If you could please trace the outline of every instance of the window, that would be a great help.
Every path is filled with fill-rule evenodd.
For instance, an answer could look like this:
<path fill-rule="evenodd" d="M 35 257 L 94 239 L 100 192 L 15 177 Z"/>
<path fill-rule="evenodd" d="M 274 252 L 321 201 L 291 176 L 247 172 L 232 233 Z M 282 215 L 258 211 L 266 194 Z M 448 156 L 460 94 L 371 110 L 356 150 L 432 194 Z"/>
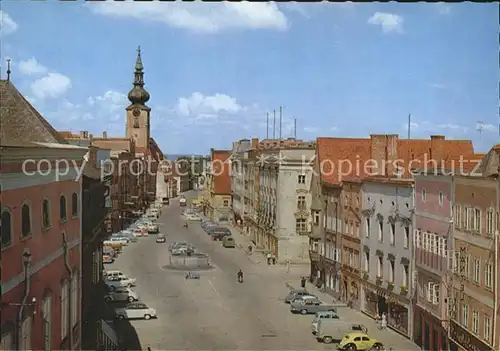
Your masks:
<path fill-rule="evenodd" d="M 21 325 L 20 346 L 20 350 L 31 350 L 31 341 L 32 321 L 32 317 L 28 317 L 23 320 L 23 321 Z"/>
<path fill-rule="evenodd" d="M 484 327 L 484 339 L 490 343 L 491 343 L 491 319 L 489 316 L 485 316 L 483 325 Z"/>
<path fill-rule="evenodd" d="M 480 233 L 482 232 L 481 227 L 481 210 L 477 209 L 475 209 L 474 212 L 474 228 L 473 226 L 474 231 Z"/>
<path fill-rule="evenodd" d="M 78 207 L 79 209 L 78 202 L 78 195 L 75 193 L 73 193 L 72 196 L 72 202 L 71 207 L 72 209 L 71 214 L 72 212 L 72 217 L 74 217 L 78 216 Z"/>
<path fill-rule="evenodd" d="M 472 332 L 477 335 L 478 333 L 479 326 L 478 325 L 479 313 L 477 311 L 473 311 L 472 316 Z"/>
<path fill-rule="evenodd" d="M 71 327 L 72 327 L 77 323 L 78 319 L 77 320 L 78 314 L 78 274 L 74 273 L 71 280 Z"/>
<path fill-rule="evenodd" d="M 488 210 L 486 214 L 486 234 L 490 236 L 494 233 L 495 229 L 494 220 L 494 213 L 492 210 Z"/>
<path fill-rule="evenodd" d="M 409 226 L 405 226 L 404 229 L 404 248 L 407 249 L 409 248 L 409 242 L 410 240 L 409 235 L 410 231 Z"/>
<path fill-rule="evenodd" d="M 45 199 L 44 199 L 42 203 L 42 224 L 44 229 L 46 229 L 50 227 L 51 225 L 51 221 L 50 204 L 49 200 Z"/>
<path fill-rule="evenodd" d="M 429 233 L 425 232 L 423 234 L 423 249 L 424 251 L 428 251 L 428 234 Z"/>
<path fill-rule="evenodd" d="M 371 227 L 370 218 L 366 218 L 365 235 L 366 238 L 369 238 L 370 237 L 370 233 Z"/>
<path fill-rule="evenodd" d="M 319 225 L 320 219 L 320 213 L 318 211 L 314 211 L 314 223 L 317 227 Z"/>
<path fill-rule="evenodd" d="M 493 285 L 493 265 L 489 263 L 485 265 L 485 279 L 484 283 L 486 288 L 491 289 L 492 289 Z"/>
<path fill-rule="evenodd" d="M 51 335 L 52 331 L 51 326 L 52 328 L 52 296 L 50 295 L 45 297 L 43 303 L 42 311 L 42 315 L 44 343 L 44 351 L 51 351 L 52 349 Z"/>
<path fill-rule="evenodd" d="M 422 201 L 424 201 L 425 203 L 426 199 L 426 190 L 424 189 L 422 189 L 421 195 Z"/>
<path fill-rule="evenodd" d="M 472 281 L 477 284 L 481 283 L 480 282 L 480 259 L 478 258 L 474 258 L 473 261 L 473 268 Z"/>
<path fill-rule="evenodd" d="M 471 230 L 475 227 L 474 222 L 474 209 L 472 208 L 467 208 L 466 210 L 466 214 L 465 229 L 470 230 Z"/>
<path fill-rule="evenodd" d="M 409 278 L 409 266 L 407 265 L 402 265 L 402 280 L 401 285 L 408 288 Z"/>
<path fill-rule="evenodd" d="M 442 192 L 439 192 L 439 205 L 443 205 L 444 201 L 444 196 Z"/>
<path fill-rule="evenodd" d="M 395 264 L 393 260 L 390 260 L 389 263 L 389 277 L 388 281 L 391 283 L 394 283 L 395 269 Z"/>
<path fill-rule="evenodd" d="M 422 247 L 422 243 L 421 242 L 422 238 L 421 235 L 421 231 L 417 229 L 415 232 L 416 236 L 415 234 L 416 247 L 418 248 Z"/>
<path fill-rule="evenodd" d="M 65 220 L 67 219 L 67 215 L 66 210 L 67 212 L 66 205 L 66 199 L 64 195 L 61 195 L 60 198 L 60 220 Z"/>
<path fill-rule="evenodd" d="M 456 228 L 460 228 L 461 226 L 461 210 L 462 210 L 460 205 L 455 205 L 454 210 L 454 224 Z"/>
<path fill-rule="evenodd" d="M 9 247 L 12 243 L 12 217 L 10 211 L 6 209 L 5 208 L 2 212 L 1 217 L 1 248 Z"/>
<path fill-rule="evenodd" d="M 364 252 L 364 270 L 365 272 L 369 272 L 370 271 L 369 268 L 369 260 L 370 262 L 369 256 L 369 252 Z"/>
<path fill-rule="evenodd" d="M 439 303 L 440 289 L 440 285 L 438 284 L 434 284 L 433 287 L 433 299 L 432 303 L 435 305 L 438 305 Z"/>
<path fill-rule="evenodd" d="M 138 128 L 140 127 L 139 122 L 139 121 L 138 117 L 135 117 L 134 115 L 133 122 L 133 128 Z"/>
<path fill-rule="evenodd" d="M 460 272 L 463 278 L 468 279 L 470 274 L 470 267 L 469 263 L 470 259 L 468 255 L 466 254 L 460 256 Z"/>
<path fill-rule="evenodd" d="M 462 307 L 462 326 L 466 327 L 467 329 L 468 325 L 469 311 L 469 307 L 467 304 L 463 304 Z"/>
<path fill-rule="evenodd" d="M 431 251 L 431 253 L 435 251 L 435 245 L 434 247 L 435 242 L 434 237 L 435 239 L 435 235 L 431 233 L 428 233 L 428 244 L 429 242 L 428 249 L 430 253 Z"/>
<path fill-rule="evenodd" d="M 297 201 L 297 208 L 300 209 L 305 209 L 306 207 L 306 200 L 305 196 L 298 196 Z"/>
<path fill-rule="evenodd" d="M 394 246 L 395 244 L 395 237 L 396 233 L 395 235 L 396 228 L 395 224 L 391 224 L 390 231 L 390 244 Z"/>
<path fill-rule="evenodd" d="M 379 256 L 378 255 L 377 270 L 377 277 L 382 277 L 383 275 L 383 258 Z"/>
<path fill-rule="evenodd" d="M 378 240 L 381 242 L 383 242 L 383 221 L 381 220 L 379 220 L 378 236 Z"/>
<path fill-rule="evenodd" d="M 296 220 L 296 234 L 302 234 L 307 232 L 307 222 L 305 218 L 299 218 L 297 219 Z"/>
<path fill-rule="evenodd" d="M 434 241 L 433 252 L 436 255 L 440 253 L 440 243 L 441 241 L 439 236 L 435 234 L 433 234 Z"/>
<path fill-rule="evenodd" d="M 31 210 L 29 205 L 25 204 L 24 204 L 21 211 L 22 228 L 21 229 L 23 238 L 28 236 L 31 235 Z"/>
<path fill-rule="evenodd" d="M 439 254 L 444 258 L 447 258 L 448 256 L 447 251 L 448 253 L 447 242 L 447 238 L 441 238 L 441 246 L 440 244 L 441 250 Z"/>
<path fill-rule="evenodd" d="M 229 205 L 229 200 L 224 200 L 223 202 L 223 206 L 226 207 L 230 206 Z"/>
<path fill-rule="evenodd" d="M 66 279 L 61 285 L 61 295 L 60 299 L 61 305 L 60 312 L 61 310 L 61 339 L 65 339 L 67 337 L 69 328 L 69 301 L 68 297 L 69 291 L 68 281 Z"/>
<path fill-rule="evenodd" d="M 306 176 L 304 175 L 298 175 L 298 183 L 301 184 L 305 184 L 306 178 Z"/>
<path fill-rule="evenodd" d="M 340 250 L 341 249 L 336 248 L 335 250 L 334 248 L 333 256 L 333 260 L 336 262 L 340 262 L 341 257 Z"/>
<path fill-rule="evenodd" d="M 427 301 L 432 303 L 434 299 L 434 283 L 430 282 L 428 282 L 427 285 L 427 290 L 426 288 L 427 294 Z"/>

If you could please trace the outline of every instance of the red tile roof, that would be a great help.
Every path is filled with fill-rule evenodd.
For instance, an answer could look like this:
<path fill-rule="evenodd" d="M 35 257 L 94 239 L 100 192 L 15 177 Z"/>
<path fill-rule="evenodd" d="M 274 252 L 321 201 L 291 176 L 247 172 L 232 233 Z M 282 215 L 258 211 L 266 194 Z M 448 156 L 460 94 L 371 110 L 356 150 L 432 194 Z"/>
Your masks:
<path fill-rule="evenodd" d="M 213 177 L 214 187 L 214 192 L 217 194 L 226 195 L 230 195 L 231 193 L 230 164 L 227 161 L 231 154 L 231 151 L 223 150 L 212 150 L 211 155 Z"/>
<path fill-rule="evenodd" d="M 439 135 L 427 140 L 419 139 L 399 139 L 397 135 L 374 135 L 367 139 L 344 138 L 327 138 L 321 137 L 317 138 L 317 156 L 319 161 L 322 181 L 328 184 L 337 185 L 341 184 L 342 180 L 351 179 L 362 179 L 368 176 L 378 176 L 385 175 L 392 176 L 396 175 L 395 168 L 385 165 L 384 161 L 392 161 L 405 171 L 400 176 L 404 178 L 411 177 L 409 169 L 422 168 L 429 166 L 431 160 L 441 160 L 436 164 L 441 168 L 449 168 L 453 165 L 452 161 L 455 161 L 455 167 L 459 167 L 458 163 L 462 156 L 464 168 L 470 167 L 481 156 L 474 153 L 472 142 L 468 140 L 446 140 Z M 383 165 L 377 169 L 374 163 Z"/>

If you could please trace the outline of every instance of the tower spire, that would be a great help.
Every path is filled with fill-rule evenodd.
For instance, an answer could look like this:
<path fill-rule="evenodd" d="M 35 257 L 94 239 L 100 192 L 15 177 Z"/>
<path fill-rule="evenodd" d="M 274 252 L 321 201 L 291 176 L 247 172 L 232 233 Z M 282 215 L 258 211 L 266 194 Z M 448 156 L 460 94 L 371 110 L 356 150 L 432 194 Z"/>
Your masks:
<path fill-rule="evenodd" d="M 137 56 L 135 66 L 134 79 L 133 86 L 132 90 L 128 93 L 128 98 L 131 103 L 135 105 L 142 105 L 144 106 L 146 102 L 150 99 L 150 95 L 144 88 L 144 74 L 143 69 L 144 69 L 142 61 L 141 52 L 140 46 L 138 46 L 137 51 Z"/>
<path fill-rule="evenodd" d="M 7 58 L 6 60 L 7 62 L 7 72 L 6 70 L 7 76 L 7 81 L 10 81 L 11 69 L 11 58 Z"/>

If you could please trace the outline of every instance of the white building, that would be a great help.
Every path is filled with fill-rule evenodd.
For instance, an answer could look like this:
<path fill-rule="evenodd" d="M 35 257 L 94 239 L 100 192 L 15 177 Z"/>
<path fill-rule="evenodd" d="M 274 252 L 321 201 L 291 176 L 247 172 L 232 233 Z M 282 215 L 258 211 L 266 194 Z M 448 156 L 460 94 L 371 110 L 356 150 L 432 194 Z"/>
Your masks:
<path fill-rule="evenodd" d="M 259 230 L 256 240 L 258 246 L 263 246 L 275 254 L 279 262 L 290 261 L 296 263 L 309 262 L 309 240 L 308 235 L 311 230 L 312 220 L 310 208 L 312 200 L 311 193 L 311 181 L 313 173 L 313 168 L 311 162 L 315 154 L 314 143 L 297 141 L 289 141 L 280 148 L 274 147 L 262 150 L 260 157 Z"/>

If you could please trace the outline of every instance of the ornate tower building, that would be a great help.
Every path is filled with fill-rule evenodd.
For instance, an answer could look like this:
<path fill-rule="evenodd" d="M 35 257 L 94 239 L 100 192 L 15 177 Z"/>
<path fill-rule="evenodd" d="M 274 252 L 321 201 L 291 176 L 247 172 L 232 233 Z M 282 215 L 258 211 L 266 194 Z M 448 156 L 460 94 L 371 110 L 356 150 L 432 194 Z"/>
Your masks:
<path fill-rule="evenodd" d="M 128 98 L 131 103 L 126 109 L 126 136 L 135 140 L 135 144 L 137 148 L 148 148 L 150 137 L 150 116 L 151 108 L 146 105 L 146 103 L 150 98 L 150 94 L 144 89 L 144 75 L 140 47 L 138 47 L 138 52 L 135 67 L 133 87 L 129 93 Z"/>

